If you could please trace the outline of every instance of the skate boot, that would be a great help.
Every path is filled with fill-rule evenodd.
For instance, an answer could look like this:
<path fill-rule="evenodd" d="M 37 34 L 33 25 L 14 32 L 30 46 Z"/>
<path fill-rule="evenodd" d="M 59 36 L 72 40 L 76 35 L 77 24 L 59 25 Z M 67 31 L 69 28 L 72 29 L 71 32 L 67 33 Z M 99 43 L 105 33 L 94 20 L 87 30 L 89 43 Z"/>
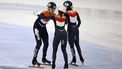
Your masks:
<path fill-rule="evenodd" d="M 71 64 L 76 64 L 76 58 L 74 56 L 71 62 Z"/>
<path fill-rule="evenodd" d="M 43 58 L 42 61 L 44 64 L 48 63 L 46 64 L 51 64 L 51 61 L 50 61 L 45 58 Z"/>
<path fill-rule="evenodd" d="M 65 63 L 64 65 L 64 69 L 68 69 L 68 63 Z"/>
<path fill-rule="evenodd" d="M 55 64 L 52 64 L 52 69 L 55 69 Z"/>
<path fill-rule="evenodd" d="M 40 66 L 41 65 L 37 60 L 36 58 L 33 58 L 32 63 L 33 65 L 37 65 Z"/>
<path fill-rule="evenodd" d="M 71 63 L 68 64 L 75 66 L 79 66 L 78 65 L 76 62 L 76 58 L 74 57 L 71 62 Z"/>
<path fill-rule="evenodd" d="M 82 63 L 83 64 L 84 64 L 84 60 L 82 56 L 80 59 Z"/>

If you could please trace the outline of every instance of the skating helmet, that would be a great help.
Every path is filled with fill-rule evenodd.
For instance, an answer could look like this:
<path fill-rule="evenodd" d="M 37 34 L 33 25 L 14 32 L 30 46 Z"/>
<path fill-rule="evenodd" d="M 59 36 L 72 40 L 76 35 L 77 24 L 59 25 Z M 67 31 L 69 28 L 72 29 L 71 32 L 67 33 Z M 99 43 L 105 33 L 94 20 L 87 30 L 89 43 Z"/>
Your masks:
<path fill-rule="evenodd" d="M 66 12 L 66 8 L 64 6 L 60 6 L 58 9 L 58 11 Z"/>
<path fill-rule="evenodd" d="M 56 9 L 56 3 L 52 2 L 49 2 L 47 6 L 49 8 Z"/>
<path fill-rule="evenodd" d="M 62 6 L 58 8 L 58 12 L 62 17 L 66 11 L 66 8 L 63 6 Z"/>
<path fill-rule="evenodd" d="M 72 7 L 72 5 L 73 5 L 71 1 L 68 0 L 66 1 L 62 4 L 66 7 Z"/>

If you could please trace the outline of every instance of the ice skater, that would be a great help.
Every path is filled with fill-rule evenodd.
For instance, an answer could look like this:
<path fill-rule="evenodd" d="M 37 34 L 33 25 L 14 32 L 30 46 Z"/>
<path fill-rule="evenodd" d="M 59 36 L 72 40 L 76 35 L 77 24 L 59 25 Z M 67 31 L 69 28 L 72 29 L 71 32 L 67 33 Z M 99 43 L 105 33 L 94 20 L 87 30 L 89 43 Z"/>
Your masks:
<path fill-rule="evenodd" d="M 84 60 L 82 56 L 81 49 L 79 43 L 79 29 L 81 22 L 80 17 L 77 11 L 73 10 L 72 6 L 73 6 L 72 2 L 68 0 L 63 3 L 63 4 L 66 9 L 66 11 L 65 15 L 67 18 L 67 22 L 68 26 L 67 30 L 68 34 L 68 40 L 70 47 L 72 55 L 72 59 L 71 64 L 76 64 L 76 55 L 74 47 L 74 43 L 76 47 L 80 58 L 80 60 L 83 64 L 84 62 Z"/>
<path fill-rule="evenodd" d="M 65 18 L 64 13 L 61 8 L 60 10 L 59 8 L 58 13 L 58 14 L 54 16 L 54 20 L 55 20 L 54 24 L 55 26 L 55 30 L 53 42 L 53 48 L 52 61 L 52 69 L 55 69 L 56 65 L 55 64 L 56 60 L 56 56 L 59 44 L 61 41 L 61 48 L 63 55 L 65 63 L 64 64 L 64 69 L 68 69 L 68 58 L 66 49 L 67 45 L 67 33 L 65 29 L 65 26 L 66 22 L 65 24 L 66 16 Z M 60 62 L 60 61 L 59 60 L 59 62 Z"/>
<path fill-rule="evenodd" d="M 38 12 L 34 12 L 34 14 L 38 16 L 38 17 L 33 26 L 33 31 L 35 36 L 36 42 L 36 46 L 34 50 L 34 55 L 32 60 L 32 64 L 35 65 L 40 65 L 40 64 L 37 60 L 38 53 L 40 48 L 42 44 L 42 41 L 44 45 L 43 47 L 43 51 L 42 62 L 44 63 L 48 63 L 49 64 L 52 62 L 46 59 L 46 58 L 48 46 L 48 41 L 49 37 L 48 39 L 48 33 L 46 27 L 46 25 L 51 18 L 54 14 L 54 12 L 56 8 L 56 4 L 53 2 L 49 2 L 47 6 L 48 7 L 46 11 L 45 9 L 42 13 L 38 14 L 36 13 Z"/>

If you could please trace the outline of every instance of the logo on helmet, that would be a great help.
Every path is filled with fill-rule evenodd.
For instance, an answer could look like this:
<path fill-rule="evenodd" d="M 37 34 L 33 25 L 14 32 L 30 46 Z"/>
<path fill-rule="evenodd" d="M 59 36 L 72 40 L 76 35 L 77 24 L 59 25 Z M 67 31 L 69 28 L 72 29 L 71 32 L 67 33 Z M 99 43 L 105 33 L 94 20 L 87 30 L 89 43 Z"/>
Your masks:
<path fill-rule="evenodd" d="M 69 6 L 69 4 L 67 3 L 65 3 L 64 6 Z"/>
<path fill-rule="evenodd" d="M 51 4 L 49 2 L 47 6 L 50 7 L 51 7 Z"/>

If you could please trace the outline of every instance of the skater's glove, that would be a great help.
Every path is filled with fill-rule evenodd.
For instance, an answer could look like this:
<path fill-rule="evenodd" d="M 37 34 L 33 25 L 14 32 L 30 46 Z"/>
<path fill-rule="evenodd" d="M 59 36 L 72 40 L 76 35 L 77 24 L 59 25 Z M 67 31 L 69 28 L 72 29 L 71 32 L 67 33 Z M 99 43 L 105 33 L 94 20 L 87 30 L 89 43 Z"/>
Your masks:
<path fill-rule="evenodd" d="M 32 13 L 36 16 L 39 15 L 41 13 L 40 10 L 36 10 Z"/>

